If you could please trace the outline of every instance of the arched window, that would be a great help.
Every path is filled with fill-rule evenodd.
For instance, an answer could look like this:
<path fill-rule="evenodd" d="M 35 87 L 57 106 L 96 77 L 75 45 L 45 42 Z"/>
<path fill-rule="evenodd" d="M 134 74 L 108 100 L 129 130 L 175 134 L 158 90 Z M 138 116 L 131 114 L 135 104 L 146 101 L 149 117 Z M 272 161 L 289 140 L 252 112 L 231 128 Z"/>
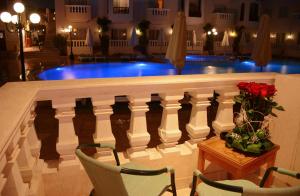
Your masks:
<path fill-rule="evenodd" d="M 244 21 L 245 8 L 245 4 L 243 3 L 241 4 L 240 13 L 240 21 Z"/>
<path fill-rule="evenodd" d="M 250 5 L 249 20 L 250 21 L 258 21 L 259 15 L 258 11 L 259 7 L 257 3 L 251 3 Z"/>

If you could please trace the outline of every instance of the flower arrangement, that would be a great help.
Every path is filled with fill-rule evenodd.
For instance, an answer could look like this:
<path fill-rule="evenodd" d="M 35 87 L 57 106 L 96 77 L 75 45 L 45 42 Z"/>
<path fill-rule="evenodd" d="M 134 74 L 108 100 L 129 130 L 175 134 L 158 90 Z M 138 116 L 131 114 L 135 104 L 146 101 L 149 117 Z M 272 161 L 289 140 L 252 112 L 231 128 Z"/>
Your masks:
<path fill-rule="evenodd" d="M 226 140 L 226 146 L 234 148 L 240 151 L 252 154 L 260 154 L 271 149 L 274 144 L 269 140 L 270 136 L 269 131 L 269 125 L 270 115 L 277 117 L 275 113 L 273 113 L 273 109 L 284 111 L 284 108 L 276 103 L 273 99 L 276 92 L 277 91 L 274 85 L 269 85 L 264 83 L 246 82 L 241 82 L 237 85 L 240 91 L 240 94 L 234 97 L 235 102 L 241 104 L 241 108 L 240 113 L 235 114 L 235 122 L 236 126 L 232 132 L 226 134 L 225 138 Z"/>

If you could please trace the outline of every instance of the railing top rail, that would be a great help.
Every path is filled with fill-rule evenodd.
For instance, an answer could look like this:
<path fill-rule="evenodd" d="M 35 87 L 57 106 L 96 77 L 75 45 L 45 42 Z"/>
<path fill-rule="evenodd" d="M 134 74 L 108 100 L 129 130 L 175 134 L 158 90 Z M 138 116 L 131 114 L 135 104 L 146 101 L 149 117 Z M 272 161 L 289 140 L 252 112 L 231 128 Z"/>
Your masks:
<path fill-rule="evenodd" d="M 149 94 L 154 93 L 179 92 L 187 92 L 190 90 L 210 87 L 215 89 L 224 86 L 234 85 L 240 81 L 251 81 L 266 82 L 270 83 L 274 82 L 276 74 L 274 73 L 245 73 L 241 74 L 191 75 L 169 76 L 138 77 L 130 78 L 122 78 L 121 83 L 119 78 L 113 78 L 72 80 L 50 81 L 15 82 L 11 82 L 6 84 L 0 88 L 0 106 L 1 110 L 0 117 L 0 159 L 3 156 L 8 144 L 13 138 L 15 133 L 20 130 L 21 123 L 28 113 L 35 100 L 54 100 L 63 97 L 63 99 L 72 100 L 76 98 L 100 96 L 104 94 L 113 96 L 122 95 L 132 95 L 141 93 Z"/>

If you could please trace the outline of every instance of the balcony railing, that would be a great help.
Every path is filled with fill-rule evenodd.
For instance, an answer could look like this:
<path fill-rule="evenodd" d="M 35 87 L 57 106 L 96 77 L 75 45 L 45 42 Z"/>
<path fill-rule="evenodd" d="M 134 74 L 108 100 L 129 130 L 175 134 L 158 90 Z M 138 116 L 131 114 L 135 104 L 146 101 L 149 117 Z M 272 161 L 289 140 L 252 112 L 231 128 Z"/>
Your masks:
<path fill-rule="evenodd" d="M 113 7 L 113 14 L 129 14 L 129 7 Z"/>
<path fill-rule="evenodd" d="M 90 5 L 91 1 L 90 3 L 90 0 L 64 0 L 66 6 L 67 5 Z"/>
<path fill-rule="evenodd" d="M 72 44 L 73 49 L 73 53 L 76 55 L 85 54 L 92 54 L 93 52 L 93 48 L 91 48 L 87 46 L 86 47 L 85 40 L 72 40 L 73 46 Z M 69 55 L 70 52 L 70 41 L 68 41 L 68 46 L 67 51 Z"/>
<path fill-rule="evenodd" d="M 91 6 L 89 5 L 65 5 L 65 11 L 66 17 L 69 21 L 74 22 L 86 22 L 90 20 L 91 18 Z"/>
<path fill-rule="evenodd" d="M 128 40 L 110 40 L 110 47 L 112 47 L 125 48 L 129 46 Z"/>
<path fill-rule="evenodd" d="M 215 24 L 218 28 L 219 26 L 223 27 L 225 26 L 229 27 L 232 27 L 235 23 L 235 14 L 233 13 L 214 13 L 215 17 Z"/>
<path fill-rule="evenodd" d="M 152 23 L 156 24 L 165 23 L 169 22 L 170 16 L 170 11 L 169 9 L 157 8 L 147 8 L 147 19 L 151 21 Z"/>
<path fill-rule="evenodd" d="M 169 9 L 157 8 L 148 8 L 147 11 L 148 9 L 148 13 L 149 13 L 153 16 L 168 16 L 169 12 Z"/>
<path fill-rule="evenodd" d="M 292 84 L 296 85 L 299 78 L 269 73 L 259 73 L 257 74 L 223 74 L 211 76 L 205 75 L 198 75 L 133 78 L 97 79 L 58 81 L 40 81 L 21 83 L 8 83 L 0 88 L 0 123 L 1 136 L 0 141 L 0 192 L 4 195 L 22 196 L 27 195 L 37 196 L 44 195 L 46 191 L 52 191 L 46 195 L 57 195 L 61 192 L 72 195 L 86 195 L 75 191 L 74 187 L 82 187 L 87 189 L 86 194 L 90 191 L 91 185 L 86 186 L 88 180 L 80 167 L 79 161 L 75 158 L 74 151 L 78 143 L 79 136 L 75 132 L 73 122 L 75 115 L 76 99 L 91 98 L 96 122 L 96 130 L 93 136 L 94 141 L 101 142 L 110 142 L 118 144 L 112 129 L 112 116 L 115 111 L 112 107 L 119 96 L 129 102 L 129 108 L 131 112 L 130 125 L 126 133 L 129 141 L 129 147 L 126 152 L 119 152 L 122 162 L 134 161 L 154 167 L 158 165 L 169 165 L 175 168 L 176 174 L 177 188 L 188 187 L 191 181 L 192 173 L 197 166 L 198 154 L 197 144 L 206 138 L 210 130 L 207 118 L 207 112 L 212 103 L 207 99 L 212 97 L 215 90 L 219 95 L 217 99 L 218 103 L 217 114 L 212 126 L 217 134 L 226 130 L 230 130 L 234 127 L 233 118 L 233 97 L 239 92 L 235 85 L 241 81 L 251 81 L 273 83 L 277 81 L 283 81 L 284 85 L 278 83 L 281 90 L 288 88 Z M 55 116 L 59 132 L 56 147 L 61 159 L 54 164 L 44 165 L 44 161 L 39 158 L 39 152 L 45 143 L 45 139 L 37 137 L 34 122 L 36 118 L 37 101 L 50 100 L 55 111 Z M 153 135 L 147 131 L 147 122 L 150 114 L 148 104 L 155 96 L 160 98 L 163 115 L 151 113 L 159 116 L 161 124 L 156 133 L 162 143 L 154 148 L 146 148 Z M 180 101 L 186 95 L 190 96 L 191 114 L 185 127 L 188 133 L 188 142 L 177 144 L 182 134 L 179 128 L 179 114 L 178 110 L 182 107 Z M 108 161 L 112 160 L 111 153 L 100 151 L 98 158 Z M 287 132 L 277 132 L 281 138 L 285 134 L 291 134 L 292 129 Z M 277 91 L 281 100 L 286 94 L 280 95 L 281 91 Z M 65 186 L 59 186 L 62 182 Z"/>

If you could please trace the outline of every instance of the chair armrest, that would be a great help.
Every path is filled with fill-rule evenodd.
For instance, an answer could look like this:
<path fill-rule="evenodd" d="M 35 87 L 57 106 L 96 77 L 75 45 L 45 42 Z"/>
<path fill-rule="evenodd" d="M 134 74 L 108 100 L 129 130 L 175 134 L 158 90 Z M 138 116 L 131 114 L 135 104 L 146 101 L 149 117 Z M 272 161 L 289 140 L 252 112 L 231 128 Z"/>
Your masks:
<path fill-rule="evenodd" d="M 271 167 L 267 169 L 259 185 L 260 187 L 264 187 L 264 185 L 267 179 L 273 170 L 274 171 L 275 171 L 281 174 L 290 176 L 295 178 L 300 179 L 300 173 L 299 173 L 285 169 L 276 167 Z"/>
<path fill-rule="evenodd" d="M 197 180 L 198 178 L 204 183 L 210 186 L 220 189 L 233 192 L 242 193 L 243 193 L 243 187 L 230 185 L 225 184 L 213 181 L 208 179 L 198 170 L 195 170 L 193 174 L 193 178 L 191 194 L 189 195 L 193 196 L 195 196 L 194 195 L 196 191 Z"/>
<path fill-rule="evenodd" d="M 161 169 L 155 170 L 141 170 L 125 168 L 121 168 L 121 173 L 132 175 L 150 176 L 159 175 L 165 173 L 170 173 L 171 183 L 171 187 L 173 192 L 173 196 L 175 196 L 177 195 L 176 191 L 175 176 L 175 170 L 173 168 L 169 167 L 166 167 Z"/>
<path fill-rule="evenodd" d="M 161 174 L 170 172 L 171 174 L 174 173 L 174 169 L 166 167 L 161 169 L 153 170 L 147 170 L 135 169 L 127 168 L 123 167 L 122 169 L 121 167 L 121 173 L 132 175 L 137 175 L 148 176 L 159 175 Z"/>
<path fill-rule="evenodd" d="M 106 143 L 95 143 L 93 144 L 81 144 L 77 146 L 77 149 L 87 148 L 91 147 L 104 148 L 110 148 L 113 152 L 114 156 L 117 166 L 120 166 L 120 163 L 118 155 L 116 149 L 115 151 L 115 146 L 114 144 Z"/>

